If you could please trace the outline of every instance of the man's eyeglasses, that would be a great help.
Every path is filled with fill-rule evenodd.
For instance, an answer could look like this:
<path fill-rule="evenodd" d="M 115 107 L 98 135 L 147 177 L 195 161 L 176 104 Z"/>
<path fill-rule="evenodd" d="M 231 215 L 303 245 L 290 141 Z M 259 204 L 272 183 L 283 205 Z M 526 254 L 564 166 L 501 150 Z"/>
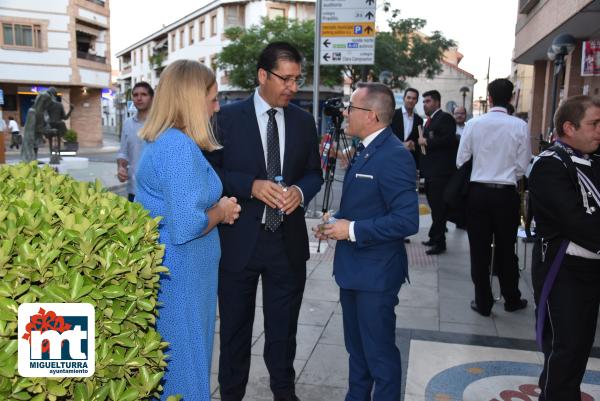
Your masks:
<path fill-rule="evenodd" d="M 301 87 L 305 83 L 306 79 L 304 76 L 292 77 L 284 77 L 270 70 L 267 70 L 268 73 L 272 74 L 282 80 L 286 86 L 293 86 L 295 83 L 297 87 Z"/>
<path fill-rule="evenodd" d="M 351 110 L 354 109 L 366 111 L 371 112 L 375 110 L 364 108 L 358 107 L 351 104 L 347 104 L 349 105 L 344 108 L 348 111 L 348 114 L 350 114 Z M 379 121 L 377 114 L 375 114 L 376 120 L 376 121 L 380 122 Z"/>

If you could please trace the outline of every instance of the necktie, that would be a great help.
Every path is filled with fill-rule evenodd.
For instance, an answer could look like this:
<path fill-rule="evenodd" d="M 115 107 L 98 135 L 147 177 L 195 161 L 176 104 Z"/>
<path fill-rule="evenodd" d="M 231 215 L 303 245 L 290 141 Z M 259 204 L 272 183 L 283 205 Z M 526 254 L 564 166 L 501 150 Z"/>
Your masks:
<path fill-rule="evenodd" d="M 365 148 L 365 147 L 361 141 L 356 148 L 356 151 L 351 161 L 350 162 L 350 166 L 352 166 L 353 165 L 360 154 Z"/>
<path fill-rule="evenodd" d="M 431 122 L 431 117 L 428 116 L 425 124 L 425 128 L 428 128 Z"/>
<path fill-rule="evenodd" d="M 271 109 L 266 112 L 269 116 L 267 127 L 267 178 L 271 181 L 273 181 L 275 177 L 281 175 L 281 167 L 280 154 L 279 137 L 277 123 L 275 119 L 276 109 Z M 275 231 L 281 223 L 282 218 L 278 213 L 278 209 L 266 207 L 265 224 L 270 231 Z"/>

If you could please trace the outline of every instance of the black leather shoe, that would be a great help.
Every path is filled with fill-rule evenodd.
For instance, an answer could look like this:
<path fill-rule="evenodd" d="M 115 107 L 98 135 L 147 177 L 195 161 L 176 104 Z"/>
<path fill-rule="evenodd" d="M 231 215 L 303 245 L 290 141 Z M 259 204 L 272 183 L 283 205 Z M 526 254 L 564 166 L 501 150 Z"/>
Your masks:
<path fill-rule="evenodd" d="M 426 251 L 426 254 L 429 255 L 438 255 L 443 253 L 446 252 L 446 247 L 444 246 L 435 245 L 430 249 Z"/>
<path fill-rule="evenodd" d="M 274 396 L 274 401 L 300 401 L 300 399 L 294 394 L 290 395 L 292 396 L 286 397 L 282 397 Z"/>
<path fill-rule="evenodd" d="M 426 240 L 428 241 L 422 241 L 422 244 L 426 246 L 432 246 L 436 245 L 430 240 Z"/>
<path fill-rule="evenodd" d="M 404 243 L 408 244 L 409 243 L 412 241 L 408 238 L 405 238 L 404 241 Z"/>
<path fill-rule="evenodd" d="M 527 307 L 528 301 L 525 299 L 521 299 L 515 304 L 511 304 L 505 303 L 504 306 L 505 311 L 510 312 L 514 312 L 523 309 Z"/>
<path fill-rule="evenodd" d="M 492 311 L 485 312 L 478 307 L 475 300 L 472 300 L 470 304 L 470 308 L 474 311 L 481 315 L 485 317 L 489 317 L 491 312 Z"/>

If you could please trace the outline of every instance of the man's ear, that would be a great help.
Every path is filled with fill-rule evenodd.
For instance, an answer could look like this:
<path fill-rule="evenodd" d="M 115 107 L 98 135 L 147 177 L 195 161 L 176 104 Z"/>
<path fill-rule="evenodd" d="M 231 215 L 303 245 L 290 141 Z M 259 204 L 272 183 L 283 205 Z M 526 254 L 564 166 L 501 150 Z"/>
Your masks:
<path fill-rule="evenodd" d="M 259 68 L 257 72 L 258 81 L 260 85 L 264 85 L 268 77 L 268 75 L 267 71 L 261 68 Z"/>
<path fill-rule="evenodd" d="M 562 129 L 564 133 L 565 136 L 569 137 L 573 137 L 576 130 L 576 128 L 575 126 L 572 122 L 566 121 L 564 123 L 563 121 Z"/>

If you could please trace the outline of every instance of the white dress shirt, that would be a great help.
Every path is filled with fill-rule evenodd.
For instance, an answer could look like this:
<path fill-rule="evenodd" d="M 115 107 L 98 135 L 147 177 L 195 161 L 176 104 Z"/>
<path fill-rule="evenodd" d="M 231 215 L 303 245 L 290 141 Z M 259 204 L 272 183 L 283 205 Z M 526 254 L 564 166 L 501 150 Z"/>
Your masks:
<path fill-rule="evenodd" d="M 378 130 L 364 138 L 361 142 L 365 148 L 364 152 L 369 145 L 385 128 L 381 128 L 383 129 Z M 349 240 L 352 242 L 356 242 L 356 239 L 354 231 L 354 221 L 351 221 L 349 227 Z"/>
<path fill-rule="evenodd" d="M 501 184 L 516 185 L 517 181 L 524 175 L 531 158 L 531 145 L 526 123 L 517 117 L 509 116 L 506 109 L 501 107 L 492 107 L 488 113 L 470 120 L 465 125 L 458 150 L 456 163 L 459 168 L 473 156 L 473 167 L 470 182 Z"/>
<path fill-rule="evenodd" d="M 264 157 L 266 166 L 268 162 L 267 147 L 267 128 L 269 117 L 267 112 L 273 108 L 260 96 L 258 87 L 256 88 L 253 100 L 262 144 Z M 282 170 L 281 172 L 283 175 L 283 171 L 285 144 L 285 128 L 284 109 L 280 107 L 276 107 L 277 112 L 275 115 L 275 119 L 278 131 L 280 152 L 280 166 Z M 303 205 L 304 201 L 303 193 L 299 186 L 293 185 L 293 187 L 297 188 L 301 195 L 301 206 Z M 265 207 L 265 211 L 263 212 L 262 223 L 265 224 L 266 206 Z"/>
<path fill-rule="evenodd" d="M 404 141 L 407 141 L 412 131 L 414 122 L 414 110 L 412 115 L 409 115 L 408 112 L 404 106 L 402 106 L 403 121 L 404 133 Z"/>

